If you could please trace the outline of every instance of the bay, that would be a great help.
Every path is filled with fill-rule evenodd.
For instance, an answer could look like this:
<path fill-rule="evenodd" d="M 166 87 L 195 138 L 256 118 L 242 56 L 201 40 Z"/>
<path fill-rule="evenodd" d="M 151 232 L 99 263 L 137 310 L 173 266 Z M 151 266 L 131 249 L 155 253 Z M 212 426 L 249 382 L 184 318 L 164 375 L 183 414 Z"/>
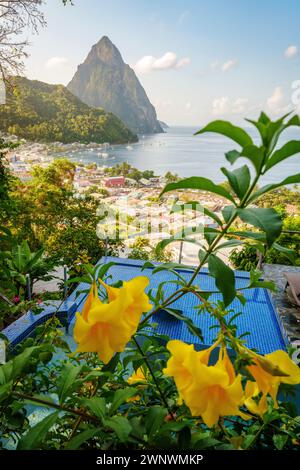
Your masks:
<path fill-rule="evenodd" d="M 225 158 L 224 153 L 237 147 L 230 139 L 213 134 L 193 135 L 199 128 L 177 126 L 168 128 L 165 133 L 143 136 L 139 136 L 139 142 L 132 144 L 111 146 L 103 151 L 87 149 L 81 149 L 67 153 L 69 159 L 86 163 L 95 162 L 99 165 L 112 166 L 126 161 L 131 165 L 141 170 L 149 169 L 154 171 L 156 175 L 163 175 L 168 171 L 176 173 L 181 177 L 200 176 L 212 179 L 217 183 L 224 181 L 225 177 L 219 169 L 223 166 L 234 168 L 243 165 L 247 160 L 241 159 L 232 167 Z M 261 178 L 261 183 L 274 183 L 281 180 L 290 175 L 300 172 L 300 154 L 297 155 L 281 163 Z M 291 139 L 300 140 L 300 130 L 292 127 L 284 132 L 278 143 L 278 148 Z M 256 143 L 260 142 L 255 130 L 246 128 Z"/>

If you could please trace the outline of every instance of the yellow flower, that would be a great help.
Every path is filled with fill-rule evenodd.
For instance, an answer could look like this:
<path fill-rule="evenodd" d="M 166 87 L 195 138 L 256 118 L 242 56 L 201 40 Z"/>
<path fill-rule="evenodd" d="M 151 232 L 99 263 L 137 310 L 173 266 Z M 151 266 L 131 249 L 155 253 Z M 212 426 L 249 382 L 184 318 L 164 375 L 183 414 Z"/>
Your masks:
<path fill-rule="evenodd" d="M 148 278 L 140 276 L 124 282 L 122 288 L 114 288 L 101 282 L 107 290 L 108 296 L 108 303 L 104 303 L 99 299 L 97 287 L 94 282 L 83 308 L 82 313 L 76 312 L 76 320 L 74 328 L 74 338 L 78 345 L 77 352 L 97 352 L 99 357 L 104 363 L 108 363 L 115 352 L 122 352 L 125 348 L 131 337 L 135 334 L 141 317 L 144 312 L 148 312 L 152 307 L 147 296 L 144 291 L 149 282 Z"/>
<path fill-rule="evenodd" d="M 201 416 L 206 425 L 210 427 L 216 424 L 221 416 L 237 415 L 246 418 L 248 417 L 239 410 L 244 400 L 244 395 L 241 382 L 241 376 L 236 374 L 232 364 L 228 356 L 226 348 L 220 348 L 219 359 L 215 365 L 209 367 L 208 363 L 211 351 L 220 343 L 218 342 L 211 347 L 203 351 L 196 352 L 193 345 L 188 345 L 178 340 L 173 340 L 168 342 L 167 347 L 171 353 L 171 357 L 168 362 L 164 373 L 169 376 L 173 376 L 179 395 L 180 401 L 184 401 L 189 408 L 193 416 Z"/>
<path fill-rule="evenodd" d="M 129 384 L 133 384 L 137 382 L 146 382 L 147 380 L 142 368 L 143 367 L 140 367 L 134 372 L 133 373 L 127 380 L 127 381 Z"/>
<path fill-rule="evenodd" d="M 252 413 L 262 416 L 268 410 L 267 397 L 269 394 L 273 399 L 275 408 L 278 406 L 277 401 L 277 395 L 279 387 L 281 383 L 290 384 L 296 384 L 300 383 L 300 369 L 290 358 L 286 352 L 279 350 L 273 352 L 262 357 L 256 354 L 251 351 L 247 350 L 250 355 L 253 362 L 253 364 L 246 367 L 256 382 L 249 381 L 246 385 L 245 393 L 246 397 L 245 404 Z M 254 400 L 253 397 L 257 397 L 261 393 L 261 397 Z"/>

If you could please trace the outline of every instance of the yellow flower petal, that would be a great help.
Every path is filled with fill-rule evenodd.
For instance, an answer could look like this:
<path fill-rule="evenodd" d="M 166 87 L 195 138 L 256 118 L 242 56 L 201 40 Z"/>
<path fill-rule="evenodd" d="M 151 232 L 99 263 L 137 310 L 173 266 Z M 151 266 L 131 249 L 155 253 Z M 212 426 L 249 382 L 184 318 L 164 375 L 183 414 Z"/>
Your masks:
<path fill-rule="evenodd" d="M 278 350 L 264 356 L 280 368 L 287 376 L 280 377 L 280 382 L 288 384 L 296 384 L 300 383 L 300 368 L 294 363 L 286 352 L 281 350 Z"/>
<path fill-rule="evenodd" d="M 134 372 L 133 373 L 127 380 L 127 381 L 129 384 L 133 384 L 137 382 L 146 382 L 147 380 L 146 378 L 143 370 L 141 366 L 140 368 L 136 369 L 138 370 Z"/>
<path fill-rule="evenodd" d="M 100 359 L 105 363 L 111 359 L 115 352 L 122 352 L 131 338 L 136 332 L 141 316 L 152 308 L 147 295 L 143 292 L 149 282 L 148 278 L 140 276 L 129 281 L 125 282 L 121 288 L 115 288 L 108 286 L 101 281 L 108 293 L 109 303 L 102 303 L 98 297 L 97 286 L 93 284 L 83 309 L 82 314 L 77 313 L 74 329 L 74 338 L 78 345 L 77 352 L 97 352 Z"/>
<path fill-rule="evenodd" d="M 221 348 L 218 361 L 215 365 L 207 365 L 209 361 L 211 351 L 215 348 L 218 342 L 208 349 L 203 351 L 195 352 L 193 345 L 189 345 L 177 340 L 168 342 L 167 346 L 171 353 L 171 356 L 164 371 L 165 374 L 173 377 L 179 394 L 179 402 L 183 400 L 189 408 L 193 416 L 201 416 L 206 425 L 210 427 L 218 423 L 221 416 L 234 415 L 242 416 L 242 412 L 239 408 L 244 403 L 244 395 L 240 375 L 236 376 L 234 369 L 225 348 Z"/>

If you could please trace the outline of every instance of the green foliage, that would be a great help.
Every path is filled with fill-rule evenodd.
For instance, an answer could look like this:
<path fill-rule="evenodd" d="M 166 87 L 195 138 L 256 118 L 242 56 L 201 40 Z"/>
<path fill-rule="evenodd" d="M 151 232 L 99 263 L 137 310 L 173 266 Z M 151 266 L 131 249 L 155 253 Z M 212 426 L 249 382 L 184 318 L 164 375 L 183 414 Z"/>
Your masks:
<path fill-rule="evenodd" d="M 285 187 L 280 188 L 276 189 L 269 192 L 260 197 L 255 203 L 260 207 L 288 206 L 295 208 L 295 212 L 300 212 L 300 193 L 296 186 L 295 190 Z"/>
<path fill-rule="evenodd" d="M 101 218 L 97 216 L 98 202 L 90 195 L 81 198 L 77 197 L 73 188 L 73 182 L 75 171 L 75 165 L 66 159 L 58 159 L 45 168 L 38 166 L 34 167 L 32 180 L 27 183 L 19 183 L 12 186 L 10 195 L 15 202 L 16 209 L 15 214 L 8 223 L 15 237 L 19 240 L 26 238 L 34 249 L 38 250 L 44 247 L 46 253 L 53 263 L 66 264 L 71 267 L 75 261 L 84 254 L 93 262 L 97 261 L 103 253 L 104 243 L 96 237 L 96 231 L 97 225 Z"/>
<path fill-rule="evenodd" d="M 138 140 L 137 138 L 116 116 L 101 109 L 92 108 L 83 103 L 62 85 L 51 85 L 37 81 L 32 81 L 22 77 L 13 77 L 12 86 L 8 91 L 6 104 L 0 106 L 0 130 L 33 141 L 44 141 L 48 142 L 57 141 L 66 143 L 75 142 L 81 142 L 85 143 L 92 142 L 102 143 L 106 142 L 115 143 L 125 143 Z"/>
<path fill-rule="evenodd" d="M 266 254 L 264 261 L 265 263 L 276 264 L 293 265 L 300 266 L 300 216 L 292 216 L 284 218 L 283 222 L 283 231 L 277 241 L 273 246 Z M 257 254 L 257 249 L 255 246 L 247 245 L 241 249 L 232 251 L 229 257 L 231 263 L 236 269 L 249 271 L 257 266 L 258 261 Z"/>
<path fill-rule="evenodd" d="M 137 333 L 128 344 L 122 354 L 117 353 L 107 365 L 100 364 L 94 354 L 86 353 L 67 355 L 69 349 L 62 341 L 55 316 L 44 326 L 36 330 L 36 340 L 30 345 L 25 342 L 18 354 L 0 367 L 0 431 L 4 439 L 12 435 L 16 436 L 18 449 L 192 449 L 227 449 L 252 450 L 281 449 L 290 450 L 299 448 L 300 420 L 292 404 L 280 399 L 278 408 L 271 397 L 267 398 L 268 409 L 261 418 L 250 413 L 247 421 L 240 415 L 222 419 L 209 430 L 200 417 L 192 416 L 185 403 L 178 403 L 178 394 L 174 381 L 166 378 L 163 373 L 169 355 L 165 347 L 168 337 L 158 335 L 153 324 L 154 332 L 149 336 L 149 318 L 163 313 L 185 324 L 191 333 L 203 340 L 201 330 L 184 313 L 173 307 L 174 301 L 187 294 L 198 299 L 197 314 L 208 313 L 214 321 L 218 341 L 235 352 L 235 370 L 245 377 L 244 368 L 252 363 L 253 356 L 247 356 L 242 335 L 238 336 L 234 319 L 243 314 L 243 290 L 253 288 L 273 288 L 273 284 L 260 280 L 261 272 L 251 271 L 248 285 L 236 290 L 234 272 L 217 256 L 222 247 L 239 245 L 242 249 L 259 250 L 264 253 L 276 249 L 282 255 L 291 256 L 290 250 L 279 245 L 286 222 L 272 207 L 254 207 L 252 203 L 288 181 L 298 182 L 300 175 L 295 175 L 277 184 L 257 189 L 258 178 L 280 159 L 274 150 L 281 132 L 291 125 L 300 125 L 299 117 L 279 119 L 273 123 L 263 112 L 258 121 L 253 123 L 261 135 L 260 148 L 254 145 L 251 138 L 244 130 L 224 121 L 215 121 L 197 133 L 216 132 L 229 137 L 243 148 L 227 153 L 226 158 L 232 163 L 242 156 L 246 156 L 254 166 L 256 174 L 252 179 L 246 166 L 231 171 L 223 169 L 228 181 L 228 189 L 205 178 L 195 177 L 168 184 L 162 193 L 175 190 L 197 189 L 221 196 L 231 202 L 223 210 L 221 215 L 213 215 L 217 228 L 205 227 L 201 242 L 181 234 L 182 239 L 199 245 L 199 264 L 197 268 L 185 267 L 190 276 L 182 275 L 175 262 L 156 266 L 147 261 L 143 268 L 152 268 L 152 276 L 166 271 L 169 277 L 147 293 L 154 309 L 140 321 Z M 41 182 L 42 189 L 34 187 L 33 193 L 41 206 L 50 199 L 52 190 L 60 212 L 65 198 L 72 198 L 68 182 L 57 188 L 53 183 Z M 92 266 L 84 263 L 84 279 L 75 277 L 74 282 L 84 281 L 90 283 L 98 279 L 109 279 L 109 265 Z M 206 291 L 195 282 L 197 274 L 208 261 L 208 274 L 215 279 L 216 291 Z M 48 408 L 49 414 L 35 426 L 29 427 L 27 403 Z M 279 378 L 278 366 L 271 366 L 260 356 L 260 368 Z M 141 366 L 146 379 L 130 385 L 128 377 Z M 233 311 L 229 306 L 236 297 L 241 302 L 241 312 Z M 52 206 L 46 220 L 48 224 L 57 214 Z M 161 250 L 177 239 L 173 237 L 160 243 Z M 139 240 L 137 249 L 144 250 L 147 246 L 145 240 Z M 220 292 L 222 300 L 210 301 L 211 295 Z M 70 224 L 77 225 L 79 219 L 78 208 Z M 59 182 L 54 171 L 47 174 L 51 181 Z M 66 206 L 63 224 L 70 216 Z M 101 299 L 104 303 L 108 300 L 102 289 Z M 50 364 L 52 353 L 60 352 Z M 39 182 L 45 176 L 38 172 Z M 45 197 L 45 188 L 51 191 Z M 237 223 L 244 224 L 241 230 Z M 299 148 L 293 144 L 293 151 Z M 201 233 L 201 226 L 195 232 Z"/>
<path fill-rule="evenodd" d="M 176 182 L 181 178 L 176 174 L 169 171 L 164 175 L 164 179 L 165 178 L 167 184 L 169 183 Z"/>
<path fill-rule="evenodd" d="M 26 348 L 4 365 L 0 366 L 0 430 L 4 446 L 7 438 L 13 434 L 16 436 L 16 446 L 17 450 L 110 449 L 153 449 L 188 450 L 233 448 L 259 450 L 272 448 L 289 450 L 297 448 L 300 422 L 294 411 L 288 411 L 282 403 L 278 409 L 267 413 L 264 418 L 263 432 L 258 432 L 263 424 L 254 416 L 245 423 L 240 419 L 235 419 L 230 423 L 225 422 L 226 435 L 218 425 L 210 430 L 196 417 L 192 417 L 186 407 L 177 404 L 177 392 L 174 383 L 166 379 L 161 372 L 166 363 L 168 356 L 159 336 L 147 336 L 146 331 L 143 352 L 147 358 L 156 358 L 155 379 L 168 400 L 174 414 L 172 419 L 166 406 L 160 402 L 160 397 L 152 377 L 147 375 L 147 382 L 129 386 L 126 380 L 129 374 L 128 363 L 137 362 L 134 358 L 137 353 L 132 344 L 120 363 L 118 360 L 109 373 L 101 369 L 90 354 L 81 355 L 81 366 L 75 356 L 62 358 L 64 349 L 60 348 L 60 359 L 55 361 L 55 367 L 50 364 L 53 348 L 50 341 L 45 338 L 40 346 Z M 34 405 L 36 417 L 42 409 L 47 412 L 36 424 L 30 426 L 27 419 Z M 63 393 L 64 397 L 63 403 L 50 398 Z M 47 351 L 51 354 L 45 359 Z"/>
<path fill-rule="evenodd" d="M 123 162 L 113 166 L 105 168 L 105 174 L 111 177 L 115 176 L 119 176 L 121 175 L 125 177 L 130 178 L 138 182 L 142 179 L 147 179 L 155 177 L 154 171 L 150 170 L 146 170 L 142 171 L 135 168 L 126 162 Z"/>
<path fill-rule="evenodd" d="M 11 149 L 16 147 L 17 145 L 5 140 L 0 137 L 0 225 L 4 224 L 6 220 L 7 221 L 14 210 L 14 203 L 10 195 L 10 186 L 13 184 L 14 178 L 9 169 L 8 164 L 6 160 L 6 155 L 7 151 Z"/>
<path fill-rule="evenodd" d="M 44 249 L 42 248 L 36 252 L 31 251 L 27 241 L 23 240 L 22 244 L 13 244 L 11 252 L 8 255 L 5 261 L 7 267 L 9 271 L 9 279 L 14 285 L 16 290 L 16 294 L 20 295 L 24 292 L 26 284 L 26 274 L 30 274 L 31 287 L 38 280 L 49 280 L 52 278 L 47 274 L 54 265 L 44 258 Z"/>
<path fill-rule="evenodd" d="M 211 275 L 213 277 L 216 279 L 216 285 L 220 291 L 222 293 L 225 307 L 229 305 L 236 296 L 235 283 L 235 279 L 234 272 L 219 258 L 213 254 L 210 254 L 208 258 L 208 268 Z"/>
<path fill-rule="evenodd" d="M 161 262 L 169 262 L 172 258 L 172 252 L 165 251 L 156 246 L 152 246 L 149 239 L 140 237 L 137 238 L 132 246 L 128 256 L 129 259 L 149 260 Z"/>
<path fill-rule="evenodd" d="M 255 269 L 258 263 L 257 252 L 256 248 L 250 245 L 246 245 L 240 250 L 237 249 L 232 251 L 229 256 L 229 259 L 234 268 L 239 270 L 246 271 L 251 271 L 251 269 Z"/>

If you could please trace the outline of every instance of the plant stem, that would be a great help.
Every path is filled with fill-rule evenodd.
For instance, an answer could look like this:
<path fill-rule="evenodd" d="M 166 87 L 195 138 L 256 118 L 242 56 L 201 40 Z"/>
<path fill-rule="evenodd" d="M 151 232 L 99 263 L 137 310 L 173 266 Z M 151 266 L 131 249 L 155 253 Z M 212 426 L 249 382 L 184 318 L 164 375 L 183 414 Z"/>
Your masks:
<path fill-rule="evenodd" d="M 214 241 L 209 247 L 204 257 L 196 269 L 187 285 L 188 288 L 190 286 L 198 274 L 199 272 L 206 262 L 209 256 L 217 246 L 220 240 L 226 235 L 228 230 L 236 219 L 238 214 L 234 213 L 231 217 L 228 222 L 219 234 Z M 254 179 L 248 190 L 237 207 L 238 208 L 243 208 L 246 204 L 252 192 L 255 187 L 260 176 L 259 173 Z"/>
<path fill-rule="evenodd" d="M 155 384 L 163 402 L 173 420 L 175 419 L 174 415 L 170 409 L 166 399 L 162 390 L 161 389 L 150 364 L 147 357 L 146 356 L 143 351 L 135 337 L 133 337 L 133 340 L 137 348 L 141 355 L 144 359 L 145 363 L 147 366 Z"/>
<path fill-rule="evenodd" d="M 142 325 L 148 321 L 152 316 L 160 310 L 166 307 L 172 303 L 173 303 L 184 295 L 185 293 L 182 288 L 181 288 L 169 296 L 162 304 L 157 307 L 152 311 L 141 321 L 140 325 Z"/>
<path fill-rule="evenodd" d="M 266 426 L 266 423 L 263 423 L 259 430 L 258 430 L 250 444 L 247 448 L 248 451 L 253 445 L 254 445 L 257 440 L 259 436 Z"/>
<path fill-rule="evenodd" d="M 12 392 L 12 395 L 16 397 L 24 400 L 28 400 L 33 402 L 41 404 L 69 413 L 74 414 L 82 418 L 99 423 L 100 421 L 98 418 L 86 413 L 79 410 L 75 410 L 71 408 L 61 405 L 52 402 L 41 398 L 28 395 L 23 393 L 17 392 Z"/>
<path fill-rule="evenodd" d="M 75 422 L 70 435 L 69 440 L 71 440 L 73 436 L 74 436 L 80 425 L 83 419 L 83 416 L 78 416 L 78 417 Z M 98 388 L 98 383 L 94 388 L 90 396 L 90 398 L 94 397 L 97 392 Z"/>

